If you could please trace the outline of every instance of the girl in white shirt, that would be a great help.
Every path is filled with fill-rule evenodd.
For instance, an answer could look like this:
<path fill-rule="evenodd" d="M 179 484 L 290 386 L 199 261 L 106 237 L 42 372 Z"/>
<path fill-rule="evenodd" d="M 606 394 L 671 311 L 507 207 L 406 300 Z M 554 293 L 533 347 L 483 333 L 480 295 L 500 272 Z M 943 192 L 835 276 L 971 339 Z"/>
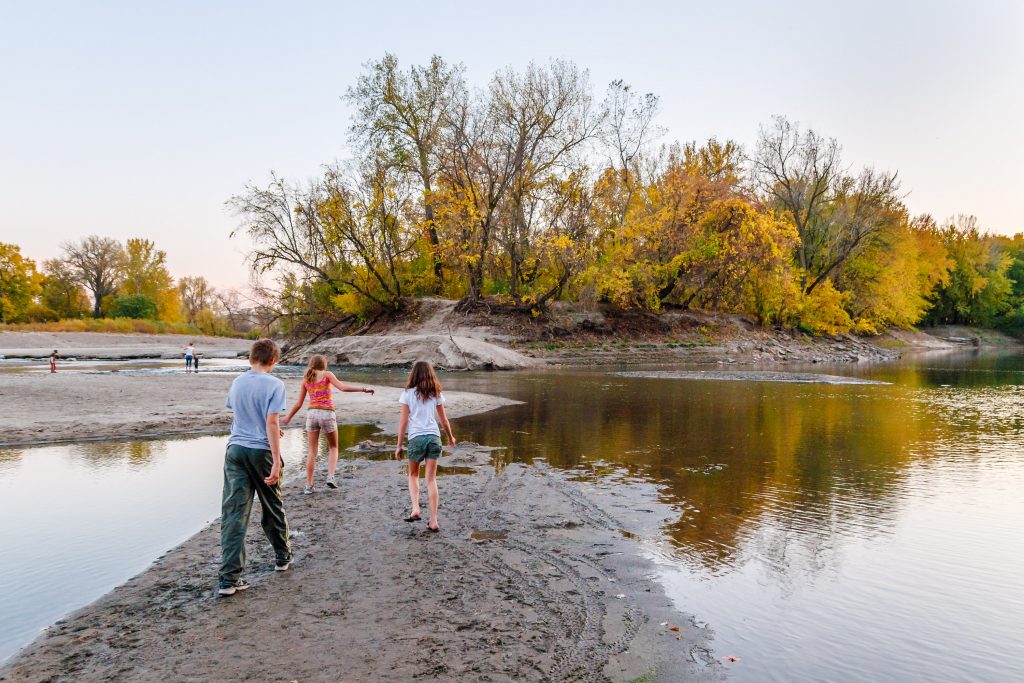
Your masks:
<path fill-rule="evenodd" d="M 395 458 L 400 460 L 403 440 L 408 433 L 408 485 L 412 508 L 411 513 L 404 521 L 413 522 L 421 519 L 419 496 L 419 465 L 425 461 L 425 475 L 429 504 L 428 529 L 433 532 L 440 531 L 437 516 L 439 501 L 439 494 L 436 481 L 437 460 L 442 452 L 440 425 L 444 430 L 450 445 L 454 446 L 456 441 L 445 413 L 441 384 L 431 364 L 425 361 L 418 361 L 413 364 L 405 389 L 399 400 L 402 407 Z"/>

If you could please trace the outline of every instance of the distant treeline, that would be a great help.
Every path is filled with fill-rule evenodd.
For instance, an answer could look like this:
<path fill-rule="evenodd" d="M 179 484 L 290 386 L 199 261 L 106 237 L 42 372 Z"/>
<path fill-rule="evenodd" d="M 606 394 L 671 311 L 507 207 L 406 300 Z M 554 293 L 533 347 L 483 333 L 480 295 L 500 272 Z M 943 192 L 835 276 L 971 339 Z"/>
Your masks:
<path fill-rule="evenodd" d="M 325 321 L 356 323 L 383 312 L 399 310 L 410 296 L 437 295 L 540 313 L 553 299 L 649 310 L 692 307 L 749 314 L 764 324 L 797 327 L 813 333 L 874 332 L 887 326 L 947 322 L 1019 328 L 1024 322 L 1024 241 L 985 234 L 970 216 L 942 221 L 909 213 L 895 172 L 852 168 L 843 162 L 839 143 L 778 116 L 763 127 L 750 150 L 730 140 L 663 144 L 657 123 L 658 99 L 617 80 L 600 100 L 593 95 L 587 72 L 564 60 L 496 72 L 483 90 L 469 87 L 462 68 L 435 56 L 429 64 L 403 69 L 391 54 L 369 65 L 345 97 L 355 110 L 350 132 L 355 158 L 328 166 L 313 182 L 295 186 L 274 175 L 266 186 L 250 186 L 229 202 L 254 245 L 249 258 L 255 272 L 266 276 L 286 327 L 301 333 L 322 328 Z"/>
<path fill-rule="evenodd" d="M 0 323 L 51 323 L 88 319 L 143 320 L 160 323 L 146 328 L 131 324 L 93 323 L 64 327 L 86 331 L 193 331 L 220 335 L 244 333 L 255 326 L 251 312 L 237 291 L 216 291 L 204 277 L 182 277 L 176 281 L 166 268 L 166 254 L 148 239 L 128 239 L 124 245 L 112 238 L 91 236 L 62 244 L 62 257 L 44 261 L 41 267 L 23 255 L 17 245 L 0 243 Z"/>

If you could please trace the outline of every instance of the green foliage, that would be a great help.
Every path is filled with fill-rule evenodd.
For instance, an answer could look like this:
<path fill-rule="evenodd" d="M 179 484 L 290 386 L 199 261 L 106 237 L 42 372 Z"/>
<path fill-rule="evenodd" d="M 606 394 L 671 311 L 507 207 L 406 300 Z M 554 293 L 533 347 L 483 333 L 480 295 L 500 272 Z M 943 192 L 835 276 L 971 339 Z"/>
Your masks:
<path fill-rule="evenodd" d="M 974 218 L 962 216 L 939 231 L 953 265 L 946 283 L 937 290 L 934 305 L 927 315 L 927 321 L 934 324 L 961 324 L 985 326 L 993 326 L 1014 311 L 1013 282 L 1008 275 L 1014 259 L 1005 247 L 1005 241 L 992 235 L 981 233 Z"/>
<path fill-rule="evenodd" d="M 155 319 L 157 312 L 157 303 L 149 296 L 145 294 L 116 296 L 112 301 L 109 308 L 110 315 L 115 318 L 148 319 Z"/>

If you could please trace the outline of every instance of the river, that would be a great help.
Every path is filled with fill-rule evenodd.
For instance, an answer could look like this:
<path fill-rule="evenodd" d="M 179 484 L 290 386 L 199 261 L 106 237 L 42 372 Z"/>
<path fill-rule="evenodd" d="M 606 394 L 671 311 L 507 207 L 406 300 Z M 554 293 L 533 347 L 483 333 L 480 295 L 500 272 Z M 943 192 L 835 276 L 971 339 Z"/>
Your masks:
<path fill-rule="evenodd" d="M 634 487 L 641 505 L 619 513 L 629 517 L 640 551 L 655 560 L 659 580 L 679 608 L 713 631 L 715 655 L 739 658 L 726 666 L 732 681 L 929 681 L 1024 680 L 1024 561 L 1024 412 L 1024 355 L 968 353 L 917 357 L 887 365 L 787 368 L 807 375 L 781 376 L 725 366 L 715 373 L 680 368 L 562 369 L 516 373 L 472 373 L 443 377 L 447 387 L 505 395 L 525 403 L 456 421 L 458 436 L 501 448 L 494 463 L 544 461 L 567 472 L 595 497 L 614 487 Z M 0 658 L 7 656 L 55 618 L 109 590 L 218 515 L 221 437 L 0 449 L 0 513 L 6 521 L 8 559 L 0 570 L 0 593 L 7 596 L 0 626 Z M 356 372 L 352 380 L 398 384 L 400 372 Z M 296 463 L 302 458 L 301 434 L 289 432 L 285 457 Z M 343 446 L 367 437 L 373 429 L 353 426 L 342 433 Z"/>

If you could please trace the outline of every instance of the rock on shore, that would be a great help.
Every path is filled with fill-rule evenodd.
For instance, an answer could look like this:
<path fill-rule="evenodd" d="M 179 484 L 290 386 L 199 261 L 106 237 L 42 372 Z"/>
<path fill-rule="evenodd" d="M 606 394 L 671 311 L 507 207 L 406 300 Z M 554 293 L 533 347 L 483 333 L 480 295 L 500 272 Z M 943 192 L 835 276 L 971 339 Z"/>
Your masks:
<path fill-rule="evenodd" d="M 479 338 L 433 334 L 412 334 L 404 335 L 338 337 L 319 341 L 287 353 L 285 358 L 291 362 L 305 363 L 312 354 L 324 354 L 332 365 L 383 366 L 407 366 L 418 360 L 427 360 L 436 367 L 447 370 L 472 370 L 487 369 L 502 370 L 521 369 L 537 365 L 538 361 L 515 351 Z"/>

